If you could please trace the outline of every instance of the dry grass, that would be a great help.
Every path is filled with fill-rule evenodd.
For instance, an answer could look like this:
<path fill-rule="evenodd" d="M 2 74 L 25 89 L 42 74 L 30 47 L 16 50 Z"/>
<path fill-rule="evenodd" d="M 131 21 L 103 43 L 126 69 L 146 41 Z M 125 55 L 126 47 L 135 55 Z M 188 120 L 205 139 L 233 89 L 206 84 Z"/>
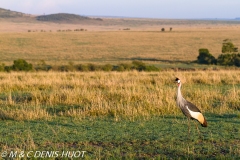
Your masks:
<path fill-rule="evenodd" d="M 190 61 L 195 60 L 198 55 L 198 48 L 208 48 L 211 53 L 216 57 L 221 53 L 222 41 L 225 39 L 231 39 L 236 46 L 240 46 L 240 39 L 237 33 L 240 31 L 240 28 L 230 28 L 226 29 L 222 28 L 223 29 L 193 29 L 177 30 L 170 32 L 161 32 L 125 31 L 104 32 L 100 31 L 84 32 L 64 32 L 59 33 L 53 32 L 44 33 L 40 32 L 30 33 L 0 33 L 1 47 L 0 51 L 1 61 L 10 65 L 14 59 L 21 58 L 36 64 L 40 60 L 44 60 L 48 63 L 53 64 L 65 64 L 70 61 L 78 63 L 83 62 L 115 63 L 119 61 L 130 60 L 133 58 L 146 58 L 167 60 L 171 60 L 175 61 L 179 60 Z"/>
<path fill-rule="evenodd" d="M 133 120 L 137 117 L 147 118 L 156 115 L 179 114 L 180 112 L 175 103 L 176 86 L 173 79 L 177 76 L 184 82 L 182 89 L 184 97 L 194 103 L 204 112 L 216 113 L 220 114 L 237 110 L 239 110 L 240 102 L 238 97 L 240 96 L 239 88 L 240 80 L 240 71 L 197 71 L 195 72 L 158 72 L 154 73 L 134 72 L 125 72 L 121 73 L 113 72 L 75 73 L 59 73 L 55 72 L 43 73 L 1 73 L 0 90 L 1 119 L 29 120 L 34 119 L 50 119 L 56 116 L 65 116 L 76 117 L 80 119 L 87 117 L 97 117 L 108 116 L 113 117 L 117 120 L 124 118 Z"/>

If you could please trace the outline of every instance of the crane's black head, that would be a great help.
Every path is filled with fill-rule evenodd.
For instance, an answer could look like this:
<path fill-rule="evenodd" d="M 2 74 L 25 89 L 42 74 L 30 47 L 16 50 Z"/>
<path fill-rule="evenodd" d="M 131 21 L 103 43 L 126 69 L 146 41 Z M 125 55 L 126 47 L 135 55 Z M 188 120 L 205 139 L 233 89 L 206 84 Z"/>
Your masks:
<path fill-rule="evenodd" d="M 176 78 L 175 81 L 179 84 L 180 83 L 180 79 L 178 78 Z"/>

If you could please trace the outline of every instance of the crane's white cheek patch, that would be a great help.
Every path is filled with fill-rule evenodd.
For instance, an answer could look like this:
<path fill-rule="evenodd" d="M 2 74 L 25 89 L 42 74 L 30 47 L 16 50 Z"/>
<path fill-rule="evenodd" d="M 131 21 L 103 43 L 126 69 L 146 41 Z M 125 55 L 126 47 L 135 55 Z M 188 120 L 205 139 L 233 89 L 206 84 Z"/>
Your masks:
<path fill-rule="evenodd" d="M 198 118 L 201 113 L 199 112 L 194 112 L 189 109 L 187 105 L 186 107 L 190 113 L 190 114 L 193 118 L 198 120 Z"/>

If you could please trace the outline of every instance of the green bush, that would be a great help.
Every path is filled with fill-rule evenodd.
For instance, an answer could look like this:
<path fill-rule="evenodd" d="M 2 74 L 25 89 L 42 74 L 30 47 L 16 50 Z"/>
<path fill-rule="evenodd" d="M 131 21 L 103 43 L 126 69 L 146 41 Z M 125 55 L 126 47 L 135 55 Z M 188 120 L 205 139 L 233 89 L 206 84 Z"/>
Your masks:
<path fill-rule="evenodd" d="M 4 69 L 6 72 L 10 72 L 12 70 L 12 66 L 5 66 Z"/>
<path fill-rule="evenodd" d="M 14 60 L 14 65 L 13 63 L 12 69 L 15 71 L 28 71 L 33 70 L 33 68 L 32 64 L 28 63 L 24 60 L 22 59 L 17 59 L 19 60 Z"/>
<path fill-rule="evenodd" d="M 210 54 L 208 49 L 202 48 L 200 49 L 199 50 L 199 56 L 197 58 L 198 63 L 203 64 L 216 64 L 217 61 L 216 61 L 215 57 L 211 54 Z"/>
<path fill-rule="evenodd" d="M 133 61 L 132 63 L 133 67 L 131 68 L 138 70 L 138 71 L 142 71 L 146 70 L 146 64 L 140 61 Z"/>
<path fill-rule="evenodd" d="M 102 66 L 102 70 L 105 71 L 112 71 L 113 67 L 111 64 L 106 64 Z"/>
<path fill-rule="evenodd" d="M 83 71 L 81 72 L 85 71 L 89 71 L 88 66 L 83 64 L 80 64 L 76 66 L 76 69 L 79 71 Z"/>
<path fill-rule="evenodd" d="M 101 67 L 95 64 L 90 63 L 86 66 L 88 66 L 88 70 L 91 71 L 97 71 L 101 70 Z"/>
<path fill-rule="evenodd" d="M 159 71 L 159 68 L 155 67 L 157 66 L 151 65 L 147 65 L 143 62 L 139 61 L 133 61 L 132 64 L 132 69 L 134 69 L 140 71 Z"/>
<path fill-rule="evenodd" d="M 0 65 L 0 70 L 1 72 L 5 70 L 5 64 L 3 63 L 1 64 Z"/>
<path fill-rule="evenodd" d="M 115 69 L 117 71 L 121 72 L 125 71 L 125 69 L 123 65 L 118 65 L 120 66 L 116 66 Z"/>
<path fill-rule="evenodd" d="M 66 65 L 63 65 L 59 66 L 57 70 L 60 70 L 62 72 L 68 72 L 69 70 L 68 71 L 68 66 Z"/>
<path fill-rule="evenodd" d="M 232 66 L 234 65 L 239 67 L 240 65 L 240 54 L 231 54 L 227 53 L 229 54 L 222 54 L 218 57 L 217 62 L 217 64 L 222 65 Z"/>
<path fill-rule="evenodd" d="M 40 60 L 36 66 L 34 67 L 36 71 L 48 71 L 52 69 L 52 66 L 45 64 L 47 63 L 43 60 Z"/>
<path fill-rule="evenodd" d="M 240 67 L 240 54 L 237 54 L 237 55 L 234 62 L 236 66 Z"/>
<path fill-rule="evenodd" d="M 236 47 L 234 46 L 232 42 L 228 41 L 227 41 L 223 43 L 222 48 L 222 53 L 232 53 L 236 51 Z"/>
<path fill-rule="evenodd" d="M 118 71 L 130 71 L 132 68 L 132 64 L 126 63 L 122 63 L 118 65 Z"/>

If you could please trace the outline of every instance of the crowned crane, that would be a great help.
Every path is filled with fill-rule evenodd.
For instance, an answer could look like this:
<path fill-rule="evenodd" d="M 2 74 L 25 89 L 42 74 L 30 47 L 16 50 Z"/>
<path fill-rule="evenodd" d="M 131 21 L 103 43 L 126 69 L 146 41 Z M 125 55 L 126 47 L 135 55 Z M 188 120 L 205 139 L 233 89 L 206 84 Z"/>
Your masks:
<path fill-rule="evenodd" d="M 200 110 L 193 104 L 190 102 L 186 100 L 182 97 L 181 90 L 181 85 L 182 85 L 180 80 L 179 78 L 176 78 L 175 82 L 176 81 L 178 86 L 177 93 L 177 104 L 183 113 L 188 119 L 188 134 L 190 131 L 189 120 L 192 119 L 192 120 L 196 120 L 200 123 L 202 127 L 207 127 L 207 122 Z M 196 125 L 198 132 L 199 132 L 197 125 Z"/>

